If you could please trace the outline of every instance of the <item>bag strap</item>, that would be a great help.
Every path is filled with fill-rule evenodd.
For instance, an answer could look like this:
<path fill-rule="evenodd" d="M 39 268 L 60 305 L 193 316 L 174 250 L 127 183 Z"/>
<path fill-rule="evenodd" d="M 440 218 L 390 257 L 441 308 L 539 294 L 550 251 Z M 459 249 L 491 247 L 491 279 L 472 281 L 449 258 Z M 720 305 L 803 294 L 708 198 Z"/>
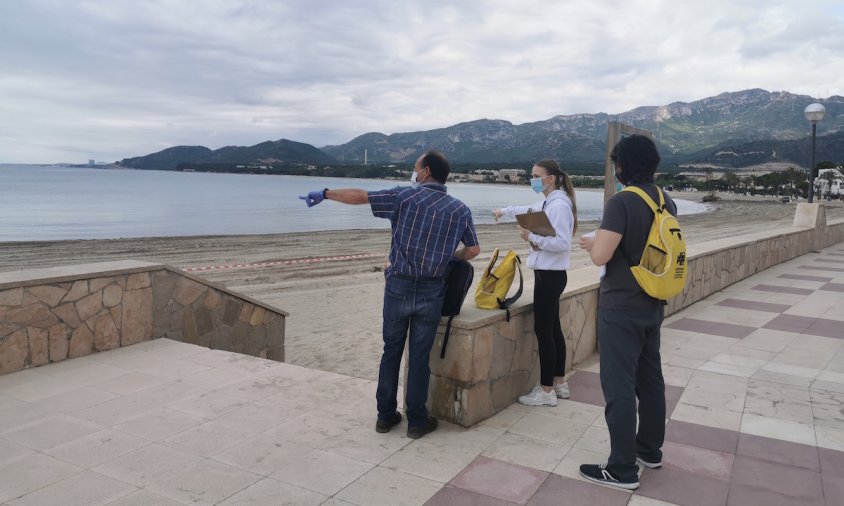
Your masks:
<path fill-rule="evenodd" d="M 452 321 L 455 315 L 451 315 L 448 319 L 441 347 L 440 358 L 443 359 L 445 355 L 446 348 L 448 341 L 452 325 Z"/>
<path fill-rule="evenodd" d="M 517 255 L 515 255 L 516 265 L 518 269 L 519 275 L 519 287 L 516 293 L 511 297 L 501 300 L 499 298 L 499 308 L 506 310 L 506 316 L 505 321 L 510 322 L 510 314 L 509 307 L 521 296 L 523 289 L 523 274 L 522 270 L 520 257 Z"/>
<path fill-rule="evenodd" d="M 495 248 L 492 254 L 491 259 L 483 275 L 482 274 L 482 279 L 485 279 L 489 277 L 494 266 L 497 260 L 499 253 L 499 248 Z"/>
<path fill-rule="evenodd" d="M 628 185 L 621 191 L 628 191 L 636 194 L 640 196 L 655 214 L 664 210 L 666 205 L 662 189 L 660 187 L 656 186 L 659 197 L 659 207 L 655 202 L 644 190 L 636 186 Z"/>
<path fill-rule="evenodd" d="M 662 189 L 658 186 L 656 186 L 659 197 L 659 208 L 652 198 L 642 189 L 636 186 L 628 185 L 621 191 L 627 191 L 635 194 L 642 198 L 652 211 L 655 218 L 658 212 L 660 213 L 665 210 L 665 201 Z M 637 265 L 623 247 L 623 244 L 619 244 L 620 250 L 630 268 Z"/>

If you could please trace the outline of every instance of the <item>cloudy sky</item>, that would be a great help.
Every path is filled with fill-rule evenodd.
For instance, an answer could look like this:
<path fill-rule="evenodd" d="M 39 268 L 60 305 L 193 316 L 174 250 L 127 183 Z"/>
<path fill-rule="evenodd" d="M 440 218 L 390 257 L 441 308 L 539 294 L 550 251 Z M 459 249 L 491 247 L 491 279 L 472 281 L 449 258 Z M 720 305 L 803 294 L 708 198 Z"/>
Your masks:
<path fill-rule="evenodd" d="M 844 4 L 839 0 L 631 0 L 622 3 L 599 0 L 463 0 L 459 1 L 333 0 L 3 0 L 0 4 L 0 162 L 21 163 L 107 161 L 147 154 L 175 145 L 248 145 L 285 138 L 320 146 L 343 143 L 365 132 L 393 133 L 437 128 L 481 118 L 505 119 L 516 124 L 581 113 L 619 113 L 638 106 L 697 100 L 723 92 L 757 88 L 823 97 L 844 94 Z"/>

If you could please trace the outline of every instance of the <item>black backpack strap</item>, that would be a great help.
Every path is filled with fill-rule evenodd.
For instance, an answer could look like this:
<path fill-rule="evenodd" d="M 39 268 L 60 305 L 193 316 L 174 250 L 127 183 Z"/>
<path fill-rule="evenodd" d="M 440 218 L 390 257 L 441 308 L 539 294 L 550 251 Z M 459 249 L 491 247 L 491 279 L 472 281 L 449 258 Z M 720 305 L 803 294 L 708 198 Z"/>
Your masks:
<path fill-rule="evenodd" d="M 499 308 L 505 310 L 506 314 L 505 321 L 510 322 L 510 313 L 509 308 L 521 295 L 523 291 L 523 275 L 521 267 L 521 262 L 520 257 L 516 255 L 517 268 L 519 275 L 519 287 L 517 291 L 513 296 L 503 300 L 499 300 Z"/>
<path fill-rule="evenodd" d="M 449 337 L 454 316 L 455 315 L 451 315 L 448 319 L 442 343 L 440 357 L 442 359 L 444 358 Z"/>

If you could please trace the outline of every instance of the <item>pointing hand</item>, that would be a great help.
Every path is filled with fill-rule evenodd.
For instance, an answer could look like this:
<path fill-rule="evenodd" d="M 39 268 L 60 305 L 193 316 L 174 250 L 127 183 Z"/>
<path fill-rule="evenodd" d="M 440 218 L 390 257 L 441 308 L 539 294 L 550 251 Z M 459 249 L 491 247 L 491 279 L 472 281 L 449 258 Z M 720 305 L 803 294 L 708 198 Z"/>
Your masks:
<path fill-rule="evenodd" d="M 312 191 L 307 194 L 307 196 L 299 196 L 300 199 L 304 200 L 306 204 L 309 208 L 314 206 L 318 204 L 324 200 L 324 190 L 318 190 L 316 191 Z"/>

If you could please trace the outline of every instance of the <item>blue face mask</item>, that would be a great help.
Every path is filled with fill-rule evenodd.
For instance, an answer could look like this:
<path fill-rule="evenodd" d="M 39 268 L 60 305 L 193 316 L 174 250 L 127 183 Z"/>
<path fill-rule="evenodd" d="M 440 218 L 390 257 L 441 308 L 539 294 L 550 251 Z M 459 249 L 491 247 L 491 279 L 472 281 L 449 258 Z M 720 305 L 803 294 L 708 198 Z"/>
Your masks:
<path fill-rule="evenodd" d="M 542 183 L 542 178 L 533 178 L 529 181 L 531 182 L 531 187 L 536 193 L 540 193 L 544 191 L 544 186 Z"/>

